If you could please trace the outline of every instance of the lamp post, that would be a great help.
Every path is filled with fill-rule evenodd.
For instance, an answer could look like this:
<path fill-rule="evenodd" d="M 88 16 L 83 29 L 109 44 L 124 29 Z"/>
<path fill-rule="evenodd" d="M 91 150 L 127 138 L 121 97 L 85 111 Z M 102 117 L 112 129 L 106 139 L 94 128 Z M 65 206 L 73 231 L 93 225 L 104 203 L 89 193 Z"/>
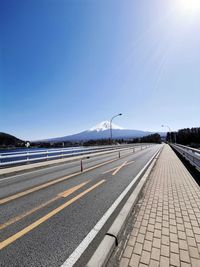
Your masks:
<path fill-rule="evenodd" d="M 111 118 L 110 123 L 110 144 L 112 144 L 112 123 L 113 119 L 117 117 L 122 115 L 122 113 L 120 113 L 116 115 Z"/>
<path fill-rule="evenodd" d="M 167 125 L 161 125 L 161 127 L 167 127 L 169 131 L 169 142 L 171 143 L 172 142 L 171 137 L 171 128 Z"/>

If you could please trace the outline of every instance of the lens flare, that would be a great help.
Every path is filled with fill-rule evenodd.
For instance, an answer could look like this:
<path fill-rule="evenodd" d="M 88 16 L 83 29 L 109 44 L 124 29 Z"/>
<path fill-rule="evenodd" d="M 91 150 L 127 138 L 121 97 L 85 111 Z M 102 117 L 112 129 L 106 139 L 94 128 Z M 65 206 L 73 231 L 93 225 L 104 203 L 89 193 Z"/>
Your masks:
<path fill-rule="evenodd" d="M 183 8 L 187 13 L 187 11 L 190 12 L 195 12 L 200 11 L 200 0 L 180 0 L 180 6 L 181 4 Z"/>

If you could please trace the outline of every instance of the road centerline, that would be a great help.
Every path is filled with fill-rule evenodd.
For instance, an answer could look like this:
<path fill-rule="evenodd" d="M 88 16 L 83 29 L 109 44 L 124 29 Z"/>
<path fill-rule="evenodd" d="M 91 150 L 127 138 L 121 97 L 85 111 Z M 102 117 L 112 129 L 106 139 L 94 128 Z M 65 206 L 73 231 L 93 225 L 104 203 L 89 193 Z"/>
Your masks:
<path fill-rule="evenodd" d="M 85 173 L 91 170 L 98 168 L 102 166 L 113 162 L 119 159 L 113 159 L 96 165 L 86 169 L 81 172 L 77 172 L 60 178 L 37 186 L 18 193 L 4 198 L 2 199 L 0 199 L 0 205 L 4 204 L 11 201 L 21 197 L 40 190 L 50 186 L 66 180 L 79 175 L 83 173 Z"/>
<path fill-rule="evenodd" d="M 4 248 L 15 241 L 29 232 L 40 225 L 41 224 L 49 219 L 64 209 L 68 206 L 73 203 L 80 198 L 96 188 L 107 180 L 103 179 L 89 188 L 79 194 L 73 198 L 69 200 L 60 206 L 50 212 L 33 223 L 23 229 L 17 233 L 11 236 L 5 240 L 0 243 L 0 250 Z"/>
<path fill-rule="evenodd" d="M 85 185 L 89 182 L 91 181 L 89 180 L 87 181 L 82 183 L 69 189 L 58 194 L 53 198 L 32 209 L 27 212 L 20 215 L 11 219 L 5 223 L 4 224 L 0 224 L 0 230 L 1 230 L 9 226 L 10 225 L 15 223 L 28 216 L 41 209 L 54 202 L 62 197 L 66 197 L 73 193 Z"/>

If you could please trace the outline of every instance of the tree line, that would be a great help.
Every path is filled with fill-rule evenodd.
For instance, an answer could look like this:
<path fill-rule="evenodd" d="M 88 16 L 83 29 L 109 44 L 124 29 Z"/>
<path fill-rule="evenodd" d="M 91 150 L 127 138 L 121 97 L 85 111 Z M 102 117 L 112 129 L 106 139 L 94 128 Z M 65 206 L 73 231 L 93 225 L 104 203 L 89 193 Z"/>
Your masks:
<path fill-rule="evenodd" d="M 167 133 L 166 140 L 169 142 L 176 143 L 184 145 L 196 147 L 200 147 L 200 127 L 196 127 L 192 128 L 187 128 L 181 129 L 176 132 Z"/>

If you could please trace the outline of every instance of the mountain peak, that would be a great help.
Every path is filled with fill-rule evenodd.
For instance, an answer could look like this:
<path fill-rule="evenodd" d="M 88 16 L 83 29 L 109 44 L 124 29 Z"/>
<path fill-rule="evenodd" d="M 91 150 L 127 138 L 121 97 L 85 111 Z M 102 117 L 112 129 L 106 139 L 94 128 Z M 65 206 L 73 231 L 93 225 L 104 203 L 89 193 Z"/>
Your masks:
<path fill-rule="evenodd" d="M 108 121 L 104 121 L 100 123 L 93 127 L 88 130 L 91 131 L 98 131 L 96 132 L 108 130 L 110 129 L 110 122 Z M 112 124 L 112 129 L 115 129 L 122 130 L 123 128 L 113 123 Z"/>

